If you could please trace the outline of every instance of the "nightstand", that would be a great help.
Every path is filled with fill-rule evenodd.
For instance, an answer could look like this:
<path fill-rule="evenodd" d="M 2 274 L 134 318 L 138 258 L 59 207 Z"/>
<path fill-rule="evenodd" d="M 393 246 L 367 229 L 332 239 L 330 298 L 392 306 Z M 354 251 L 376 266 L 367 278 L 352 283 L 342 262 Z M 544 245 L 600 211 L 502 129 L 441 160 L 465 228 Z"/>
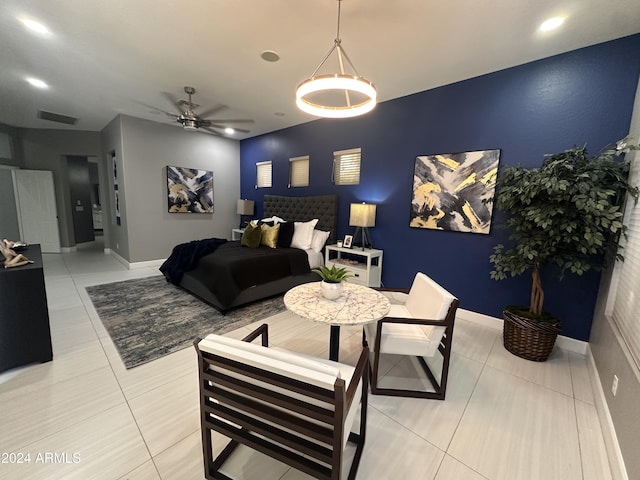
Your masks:
<path fill-rule="evenodd" d="M 325 264 L 329 269 L 333 266 L 345 268 L 353 276 L 347 280 L 348 282 L 371 287 L 381 287 L 381 278 L 383 255 L 383 251 L 375 249 L 367 249 L 338 247 L 337 245 L 330 245 L 325 247 Z"/>
<path fill-rule="evenodd" d="M 236 228 L 235 228 L 231 230 L 231 240 L 234 241 L 241 240 L 242 236 L 244 232 L 244 229 Z"/>

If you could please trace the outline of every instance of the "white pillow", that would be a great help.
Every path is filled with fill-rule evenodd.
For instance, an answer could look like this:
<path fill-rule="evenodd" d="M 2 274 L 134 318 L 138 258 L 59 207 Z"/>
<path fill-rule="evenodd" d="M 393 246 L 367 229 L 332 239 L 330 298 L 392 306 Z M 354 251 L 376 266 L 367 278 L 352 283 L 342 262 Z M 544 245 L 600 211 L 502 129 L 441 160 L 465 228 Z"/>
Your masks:
<path fill-rule="evenodd" d="M 313 236 L 313 232 L 314 228 L 318 221 L 318 219 L 314 219 L 307 222 L 294 222 L 294 232 L 291 243 L 290 248 L 297 248 L 305 250 L 310 249 Z"/>
<path fill-rule="evenodd" d="M 318 253 L 320 253 L 326 242 L 330 234 L 330 231 L 323 231 L 314 229 L 311 243 L 311 249 Z"/>
<path fill-rule="evenodd" d="M 274 225 L 278 223 L 283 223 L 287 222 L 285 220 L 281 218 L 276 216 L 272 216 L 272 217 L 262 219 L 262 222 L 273 222 L 274 224 Z"/>

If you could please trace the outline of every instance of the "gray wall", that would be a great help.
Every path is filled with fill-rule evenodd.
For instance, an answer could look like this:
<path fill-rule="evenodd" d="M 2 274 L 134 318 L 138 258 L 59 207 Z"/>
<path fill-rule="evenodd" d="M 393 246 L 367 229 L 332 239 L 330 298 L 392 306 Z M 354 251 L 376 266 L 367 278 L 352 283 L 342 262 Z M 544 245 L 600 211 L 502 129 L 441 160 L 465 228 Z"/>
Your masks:
<path fill-rule="evenodd" d="M 640 442 L 640 419 L 638 401 L 640 397 L 640 372 L 631 359 L 627 348 L 620 336 L 617 328 L 605 313 L 607 298 L 609 294 L 612 271 L 603 274 L 590 337 L 590 345 L 611 416 L 613 421 L 629 479 L 640 479 L 640 457 L 637 453 Z M 638 142 L 640 138 L 640 83 L 639 83 L 630 130 L 630 135 Z M 614 374 L 620 379 L 616 397 L 610 392 Z M 640 161 L 639 152 L 634 152 L 635 162 Z"/>
<path fill-rule="evenodd" d="M 113 178 L 113 170 L 111 162 L 111 152 L 115 152 L 118 164 L 119 176 L 119 188 L 124 191 L 124 180 L 122 174 L 122 156 L 123 152 L 122 131 L 122 116 L 117 116 L 101 131 L 102 152 L 99 157 L 98 166 L 99 170 L 103 172 L 102 178 L 104 181 L 100 183 L 101 195 L 102 215 L 105 247 L 109 248 L 125 259 L 130 258 L 128 240 L 128 234 L 125 209 L 123 205 L 125 201 L 124 195 L 120 198 L 122 220 L 120 225 L 116 225 L 113 189 L 114 185 Z"/>
<path fill-rule="evenodd" d="M 239 141 L 204 133 L 185 131 L 177 127 L 121 115 L 108 125 L 102 132 L 103 153 L 101 159 L 108 178 L 108 190 L 103 197 L 104 222 L 109 224 L 107 233 L 109 246 L 130 263 L 167 258 L 175 245 L 193 240 L 213 237 L 229 238 L 231 229 L 237 226 L 236 202 L 240 195 Z M 214 214 L 204 214 L 168 213 L 166 166 L 178 166 L 213 171 L 214 181 Z M 121 226 L 115 226 L 113 220 L 113 180 L 107 158 L 110 151 L 115 151 L 118 159 L 118 171 L 120 198 Z"/>
<path fill-rule="evenodd" d="M 20 129 L 1 123 L 0 124 L 0 131 L 9 135 L 13 152 L 13 158 L 0 158 L 0 164 L 15 166 L 21 166 L 23 157 L 22 146 L 20 140 Z"/>
<path fill-rule="evenodd" d="M 100 154 L 100 132 L 36 129 L 20 129 L 21 146 L 24 157 L 21 167 L 26 169 L 37 170 L 48 170 L 53 172 L 61 247 L 71 247 L 75 245 L 75 241 L 71 216 L 71 202 L 70 198 L 66 155 L 96 156 Z"/>
<path fill-rule="evenodd" d="M 0 167 L 0 240 L 5 238 L 10 240 L 15 241 L 20 239 L 19 224 L 16 205 L 11 169 Z"/>

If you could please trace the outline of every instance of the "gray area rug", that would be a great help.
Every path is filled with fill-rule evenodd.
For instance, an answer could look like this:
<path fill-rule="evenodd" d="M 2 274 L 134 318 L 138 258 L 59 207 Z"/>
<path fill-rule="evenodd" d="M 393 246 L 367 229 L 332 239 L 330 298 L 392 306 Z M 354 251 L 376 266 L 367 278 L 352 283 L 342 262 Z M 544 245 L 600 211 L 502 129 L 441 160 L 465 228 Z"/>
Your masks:
<path fill-rule="evenodd" d="M 212 333 L 222 334 L 271 316 L 285 310 L 282 296 L 276 297 L 239 308 L 223 315 L 214 308 L 183 290 L 167 282 L 164 276 L 156 276 L 141 279 L 137 279 L 86 287 L 89 296 L 102 322 L 112 339 L 127 369 L 143 364 L 192 345 L 194 339 Z"/>

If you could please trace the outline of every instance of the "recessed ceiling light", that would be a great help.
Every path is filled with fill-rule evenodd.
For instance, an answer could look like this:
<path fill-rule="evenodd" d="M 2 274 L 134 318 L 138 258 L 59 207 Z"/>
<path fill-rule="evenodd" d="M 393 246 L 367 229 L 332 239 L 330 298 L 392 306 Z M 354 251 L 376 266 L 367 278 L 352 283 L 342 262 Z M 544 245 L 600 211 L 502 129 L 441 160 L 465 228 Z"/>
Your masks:
<path fill-rule="evenodd" d="M 236 133 L 234 129 L 230 127 L 226 127 L 225 129 L 225 133 L 230 134 Z"/>
<path fill-rule="evenodd" d="M 34 20 L 27 18 L 18 18 L 27 28 L 37 33 L 42 34 L 46 34 L 50 33 L 47 27 L 43 24 Z"/>
<path fill-rule="evenodd" d="M 39 88 L 44 89 L 48 88 L 48 84 L 43 81 L 39 79 L 31 77 L 30 77 L 26 79 L 28 83 L 29 83 L 33 86 Z"/>
<path fill-rule="evenodd" d="M 260 55 L 262 59 L 268 62 L 276 62 L 280 59 L 280 55 L 276 52 L 271 50 L 266 50 L 260 53 Z"/>
<path fill-rule="evenodd" d="M 540 25 L 539 29 L 542 31 L 549 31 L 559 27 L 559 26 L 563 24 L 564 20 L 565 20 L 564 17 L 554 17 L 545 21 Z"/>

